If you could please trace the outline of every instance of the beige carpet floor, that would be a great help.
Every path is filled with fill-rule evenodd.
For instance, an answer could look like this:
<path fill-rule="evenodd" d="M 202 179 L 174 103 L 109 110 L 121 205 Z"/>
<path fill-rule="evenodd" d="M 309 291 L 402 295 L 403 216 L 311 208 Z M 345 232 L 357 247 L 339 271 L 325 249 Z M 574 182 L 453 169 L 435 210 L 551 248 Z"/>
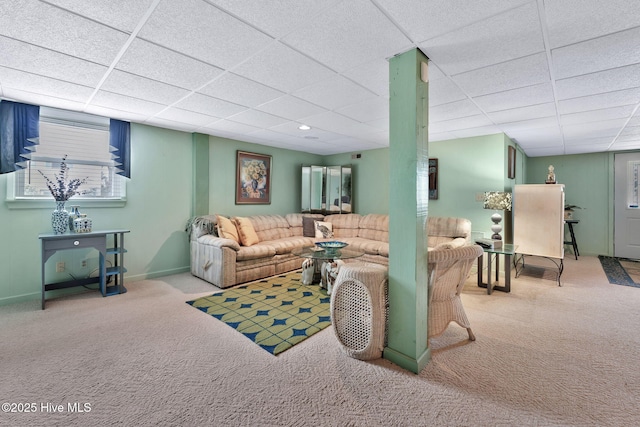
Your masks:
<path fill-rule="evenodd" d="M 470 278 L 462 296 L 477 342 L 466 341 L 466 330 L 452 324 L 442 337 L 432 340 L 433 360 L 418 376 L 383 360 L 364 362 L 348 358 L 341 351 L 330 327 L 277 356 L 272 356 L 229 327 L 193 309 L 184 302 L 211 293 L 217 289 L 187 274 L 129 283 L 127 294 L 104 298 L 93 292 L 49 300 L 43 312 L 36 301 L 0 307 L 0 401 L 11 403 L 35 403 L 38 409 L 32 413 L 0 413 L 0 426 L 176 426 L 187 425 L 234 426 L 640 426 L 640 289 L 609 284 L 597 258 L 583 256 L 577 261 L 567 258 L 561 288 L 553 278 L 520 277 L 512 280 L 512 292 L 487 294 Z M 69 403 L 89 404 L 91 412 L 69 413 Z M 65 407 L 61 414 L 45 410 L 48 403 Z"/>

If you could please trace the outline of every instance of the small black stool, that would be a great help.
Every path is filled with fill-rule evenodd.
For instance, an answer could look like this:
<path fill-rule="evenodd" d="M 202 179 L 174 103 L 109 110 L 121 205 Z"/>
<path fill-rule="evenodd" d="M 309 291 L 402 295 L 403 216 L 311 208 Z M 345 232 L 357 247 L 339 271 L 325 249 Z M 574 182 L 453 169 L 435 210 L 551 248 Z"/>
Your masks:
<path fill-rule="evenodd" d="M 570 234 L 571 239 L 570 241 L 566 241 L 563 243 L 572 245 L 572 246 L 574 253 L 575 258 L 577 261 L 579 254 L 579 252 L 574 232 L 573 225 L 574 224 L 578 224 L 580 220 L 568 219 L 564 221 L 568 226 Z"/>

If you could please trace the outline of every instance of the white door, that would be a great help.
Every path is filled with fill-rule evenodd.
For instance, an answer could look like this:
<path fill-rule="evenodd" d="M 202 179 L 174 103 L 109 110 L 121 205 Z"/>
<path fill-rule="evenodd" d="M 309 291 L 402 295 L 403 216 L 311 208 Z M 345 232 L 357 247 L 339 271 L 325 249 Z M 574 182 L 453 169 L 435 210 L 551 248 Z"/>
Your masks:
<path fill-rule="evenodd" d="M 640 210 L 639 203 L 640 153 L 615 154 L 615 172 L 614 233 L 614 256 L 625 258 L 640 259 Z"/>

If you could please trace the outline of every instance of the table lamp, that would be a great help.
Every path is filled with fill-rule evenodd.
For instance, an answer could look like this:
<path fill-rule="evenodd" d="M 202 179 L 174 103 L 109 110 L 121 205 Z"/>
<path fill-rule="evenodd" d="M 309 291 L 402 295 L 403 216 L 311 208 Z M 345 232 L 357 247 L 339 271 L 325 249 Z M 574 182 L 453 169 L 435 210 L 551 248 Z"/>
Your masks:
<path fill-rule="evenodd" d="M 512 194 L 508 192 L 494 191 L 484 193 L 484 209 L 490 209 L 498 211 L 511 211 L 512 205 Z M 494 223 L 491 227 L 493 234 L 491 237 L 492 240 L 502 240 L 500 233 L 502 230 L 500 223 L 502 220 L 502 216 L 499 212 L 495 212 L 491 217 L 492 222 Z"/>

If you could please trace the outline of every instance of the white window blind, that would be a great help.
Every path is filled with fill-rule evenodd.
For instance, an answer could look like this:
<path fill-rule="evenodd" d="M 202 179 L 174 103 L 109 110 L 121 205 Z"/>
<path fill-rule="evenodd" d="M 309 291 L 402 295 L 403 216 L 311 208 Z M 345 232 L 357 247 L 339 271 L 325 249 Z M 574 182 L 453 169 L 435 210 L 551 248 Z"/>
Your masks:
<path fill-rule="evenodd" d="M 60 165 L 63 157 L 67 155 L 68 179 L 88 179 L 79 189 L 80 193 L 75 195 L 72 200 L 87 199 L 121 199 L 124 195 L 123 177 L 115 173 L 115 165 L 111 155 L 109 141 L 109 119 L 87 114 L 41 107 L 40 114 L 40 137 L 26 169 L 17 172 L 15 195 L 19 198 L 52 198 L 51 194 L 40 171 L 55 182 L 55 174 L 60 174 Z"/>

